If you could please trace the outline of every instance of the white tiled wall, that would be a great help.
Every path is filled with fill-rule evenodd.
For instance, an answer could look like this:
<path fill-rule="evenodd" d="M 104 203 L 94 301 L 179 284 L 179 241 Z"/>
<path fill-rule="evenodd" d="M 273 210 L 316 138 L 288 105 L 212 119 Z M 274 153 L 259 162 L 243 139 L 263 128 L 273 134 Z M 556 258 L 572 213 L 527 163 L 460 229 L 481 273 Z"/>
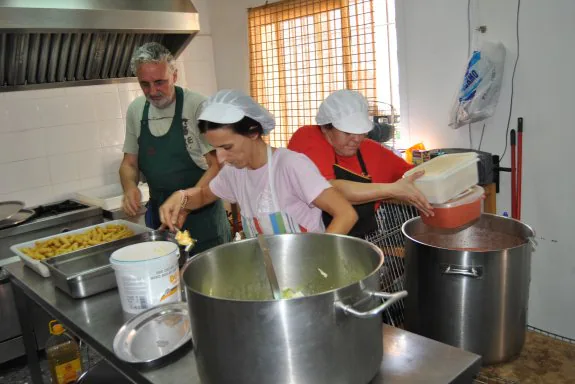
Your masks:
<path fill-rule="evenodd" d="M 197 36 L 179 58 L 181 61 L 180 65 L 185 75 L 185 81 L 190 89 L 206 95 L 211 95 L 217 91 L 212 36 L 201 36 Z"/>
<path fill-rule="evenodd" d="M 122 155 L 122 147 L 124 139 L 124 120 L 127 108 L 131 101 L 142 93 L 136 82 L 132 83 L 50 89 L 44 90 L 0 93 L 0 201 L 17 199 L 25 201 L 28 207 L 69 197 L 73 192 L 119 182 L 118 171 Z M 216 89 L 211 36 L 199 35 L 190 44 L 177 63 L 179 73 L 178 84 L 207 95 L 214 93 Z"/>

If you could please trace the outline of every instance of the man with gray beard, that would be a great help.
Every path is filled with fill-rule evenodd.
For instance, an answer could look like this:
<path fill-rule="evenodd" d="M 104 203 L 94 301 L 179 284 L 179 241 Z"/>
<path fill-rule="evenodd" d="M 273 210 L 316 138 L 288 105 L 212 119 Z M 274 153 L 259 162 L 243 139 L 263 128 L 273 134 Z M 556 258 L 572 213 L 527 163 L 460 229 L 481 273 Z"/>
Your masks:
<path fill-rule="evenodd" d="M 124 157 L 119 171 L 124 192 L 123 209 L 130 216 L 136 215 L 139 210 L 141 199 L 141 193 L 137 186 L 142 172 L 150 188 L 150 199 L 148 203 L 146 215 L 146 226 L 155 229 L 160 226 L 158 208 L 172 193 L 195 186 L 207 186 L 210 180 L 218 173 L 220 168 L 213 149 L 202 138 L 197 126 L 197 120 L 205 97 L 199 94 L 175 85 L 178 75 L 174 58 L 167 48 L 157 43 L 147 43 L 135 50 L 131 60 L 131 69 L 137 77 L 144 95 L 137 98 L 129 105 L 126 117 L 126 135 L 123 149 Z M 231 240 L 231 230 L 222 201 L 218 201 L 193 212 L 182 210 L 178 222 L 178 227 L 182 230 L 189 230 L 191 237 L 198 241 L 193 252 L 200 252 Z"/>

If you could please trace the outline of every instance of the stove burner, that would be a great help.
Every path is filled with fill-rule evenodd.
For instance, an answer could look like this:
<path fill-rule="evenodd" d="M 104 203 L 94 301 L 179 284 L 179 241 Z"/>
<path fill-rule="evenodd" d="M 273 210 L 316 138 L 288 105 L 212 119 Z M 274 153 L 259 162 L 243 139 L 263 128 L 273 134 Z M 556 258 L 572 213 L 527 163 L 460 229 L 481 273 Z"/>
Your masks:
<path fill-rule="evenodd" d="M 34 219 L 48 217 L 68 212 L 84 209 L 89 207 L 84 204 L 71 200 L 66 200 L 61 202 L 53 204 L 41 205 L 33 209 L 35 212 Z"/>

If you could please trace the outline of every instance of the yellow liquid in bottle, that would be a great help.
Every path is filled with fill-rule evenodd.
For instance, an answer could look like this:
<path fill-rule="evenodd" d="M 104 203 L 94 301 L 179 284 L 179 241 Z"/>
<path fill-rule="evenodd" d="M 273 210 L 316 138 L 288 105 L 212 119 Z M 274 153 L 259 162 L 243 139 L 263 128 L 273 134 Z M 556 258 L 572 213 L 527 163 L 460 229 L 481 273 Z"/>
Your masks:
<path fill-rule="evenodd" d="M 71 337 L 65 334 L 54 336 L 49 341 L 46 348 L 46 352 L 53 384 L 68 384 L 76 382 L 82 372 L 81 361 L 81 357 L 78 345 Z"/>

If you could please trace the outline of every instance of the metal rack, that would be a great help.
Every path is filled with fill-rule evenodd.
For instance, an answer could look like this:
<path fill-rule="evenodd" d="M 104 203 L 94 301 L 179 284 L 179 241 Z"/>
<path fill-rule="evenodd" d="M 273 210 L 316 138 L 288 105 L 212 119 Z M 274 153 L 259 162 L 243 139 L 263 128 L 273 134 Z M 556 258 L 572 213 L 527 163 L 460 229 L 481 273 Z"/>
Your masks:
<path fill-rule="evenodd" d="M 570 338 L 563 336 L 538 328 L 528 325 L 526 329 L 546 336 L 547 336 L 557 340 L 561 341 L 575 345 L 575 339 Z"/>
<path fill-rule="evenodd" d="M 400 291 L 404 289 L 404 262 L 403 258 L 405 243 L 405 238 L 401 231 L 402 224 L 410 219 L 419 216 L 419 214 L 416 208 L 401 201 L 389 200 L 381 203 L 376 213 L 376 217 L 378 225 L 378 229 L 364 238 L 379 247 L 384 252 L 384 263 L 380 272 L 380 277 L 382 285 L 383 291 L 392 293 Z M 384 321 L 390 325 L 395 326 L 402 326 L 404 319 L 404 304 L 402 300 L 391 306 L 384 314 Z"/>

